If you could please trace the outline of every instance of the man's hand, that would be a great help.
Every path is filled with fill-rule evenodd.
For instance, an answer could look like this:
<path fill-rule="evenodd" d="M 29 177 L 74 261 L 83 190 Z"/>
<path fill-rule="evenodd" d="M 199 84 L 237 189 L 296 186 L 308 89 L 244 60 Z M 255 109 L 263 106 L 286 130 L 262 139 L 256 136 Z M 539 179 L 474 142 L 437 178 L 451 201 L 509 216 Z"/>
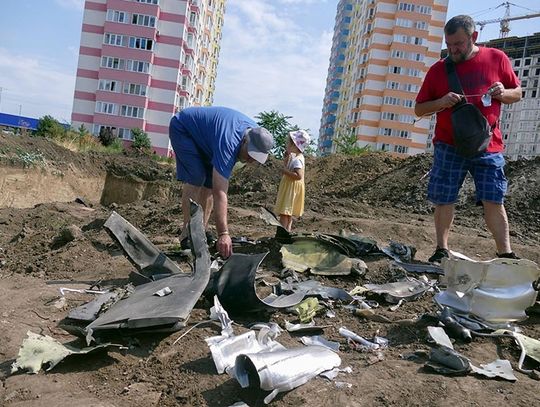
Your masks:
<path fill-rule="evenodd" d="M 462 95 L 452 92 L 450 92 L 446 94 L 446 95 L 439 99 L 440 107 L 442 109 L 450 108 L 461 101 L 463 97 Z"/>
<path fill-rule="evenodd" d="M 500 82 L 494 82 L 490 87 L 488 91 L 489 94 L 491 94 L 492 98 L 502 101 L 503 97 L 504 97 L 505 89 L 504 85 Z"/>
<path fill-rule="evenodd" d="M 231 256 L 232 252 L 232 242 L 231 238 L 229 234 L 224 234 L 220 236 L 219 236 L 216 244 L 216 248 L 222 257 L 226 259 L 227 258 Z"/>

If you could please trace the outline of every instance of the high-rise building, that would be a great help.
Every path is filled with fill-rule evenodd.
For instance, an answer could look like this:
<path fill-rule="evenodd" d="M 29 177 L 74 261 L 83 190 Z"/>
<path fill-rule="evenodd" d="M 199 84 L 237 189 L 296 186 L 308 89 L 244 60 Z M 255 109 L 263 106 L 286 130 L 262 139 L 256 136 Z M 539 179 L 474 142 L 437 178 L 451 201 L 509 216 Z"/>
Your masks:
<path fill-rule="evenodd" d="M 448 4 L 448 0 L 395 1 L 391 0 L 341 0 L 338 4 L 330 64 L 325 94 L 319 139 L 319 151 L 323 154 L 328 154 L 336 151 L 337 139 L 354 133 L 358 146 L 368 146 L 373 150 L 387 151 L 400 155 L 411 155 L 424 152 L 429 128 L 429 120 L 414 120 L 414 100 L 429 67 L 439 59 Z"/>
<path fill-rule="evenodd" d="M 190 105 L 208 105 L 212 103 L 225 5 L 225 0 L 86 0 L 84 13 L 72 115 L 72 125 L 77 128 L 82 124 L 96 136 L 102 127 L 108 127 L 119 137 L 125 140 L 132 140 L 131 129 L 138 128 L 148 133 L 154 152 L 163 155 L 170 153 L 168 126 L 171 116 L 177 111 Z"/>
<path fill-rule="evenodd" d="M 533 35 L 521 37 L 510 37 L 497 39 L 486 42 L 485 46 L 499 49 L 505 52 L 511 60 L 515 73 L 520 79 L 523 92 L 521 101 L 507 105 L 503 105 L 501 115 L 500 124 L 503 140 L 505 144 L 505 156 L 510 159 L 527 158 L 532 158 L 540 155 L 540 32 Z"/>

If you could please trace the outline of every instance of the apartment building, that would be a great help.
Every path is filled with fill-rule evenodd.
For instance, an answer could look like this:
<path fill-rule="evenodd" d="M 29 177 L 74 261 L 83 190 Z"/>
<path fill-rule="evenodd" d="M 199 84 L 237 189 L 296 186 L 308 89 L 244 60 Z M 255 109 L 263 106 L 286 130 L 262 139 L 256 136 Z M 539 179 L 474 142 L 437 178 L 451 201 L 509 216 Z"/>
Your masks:
<path fill-rule="evenodd" d="M 448 4 L 448 0 L 393 1 L 389 0 L 341 0 L 338 4 L 330 64 L 324 101 L 319 140 L 319 150 L 322 155 L 336 152 L 335 138 L 345 133 L 355 132 L 358 146 L 369 146 L 372 150 L 387 151 L 400 155 L 411 155 L 424 152 L 429 131 L 429 120 L 414 120 L 414 100 L 429 67 L 439 59 Z"/>
<path fill-rule="evenodd" d="M 193 105 L 210 105 L 213 99 L 225 5 L 225 0 L 86 0 L 85 4 L 71 124 L 76 128 L 82 124 L 96 136 L 103 127 L 109 127 L 119 137 L 127 141 L 132 140 L 131 129 L 138 128 L 148 133 L 155 153 L 167 156 L 171 150 L 168 137 L 168 123 L 173 114 L 185 107 Z"/>
<path fill-rule="evenodd" d="M 485 46 L 499 49 L 505 52 L 511 60 L 516 75 L 520 78 L 523 91 L 521 101 L 510 105 L 503 105 L 500 122 L 501 130 L 505 146 L 505 156 L 510 159 L 527 158 L 532 158 L 540 155 L 540 32 L 533 35 L 521 37 L 510 37 L 497 39 L 486 42 Z"/>

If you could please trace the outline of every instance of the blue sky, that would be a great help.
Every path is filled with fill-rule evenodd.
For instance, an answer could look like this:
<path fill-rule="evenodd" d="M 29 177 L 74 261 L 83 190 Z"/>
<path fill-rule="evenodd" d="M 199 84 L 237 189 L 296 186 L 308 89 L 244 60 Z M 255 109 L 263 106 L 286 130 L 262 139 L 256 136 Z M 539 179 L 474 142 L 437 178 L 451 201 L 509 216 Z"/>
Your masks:
<path fill-rule="evenodd" d="M 215 97 L 215 104 L 230 106 L 252 116 L 262 111 L 276 110 L 293 117 L 292 122 L 310 130 L 313 135 L 317 136 L 324 92 L 337 0 L 227 0 L 227 5 Z M 84 0 L 0 0 L 0 112 L 37 117 L 50 114 L 62 121 L 70 121 Z M 450 0 L 448 17 L 459 14 L 469 14 L 480 20 L 498 18 L 504 16 L 504 7 L 495 8 L 503 1 L 495 0 Z M 529 35 L 540 30 L 540 18 L 511 22 L 511 35 Z M 511 6 L 511 15 L 521 15 L 540 10 L 540 0 L 513 0 L 519 7 Z M 481 41 L 499 37 L 498 23 L 486 25 L 481 34 Z"/>

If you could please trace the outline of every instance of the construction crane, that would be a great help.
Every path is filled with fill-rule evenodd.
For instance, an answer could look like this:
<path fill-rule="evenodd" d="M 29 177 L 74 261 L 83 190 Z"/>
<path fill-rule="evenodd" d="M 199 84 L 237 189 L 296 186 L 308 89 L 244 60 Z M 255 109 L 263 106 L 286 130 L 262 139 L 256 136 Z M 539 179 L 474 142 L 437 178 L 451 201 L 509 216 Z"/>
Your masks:
<path fill-rule="evenodd" d="M 476 23 L 480 28 L 480 34 L 486 24 L 489 24 L 499 22 L 500 24 L 500 38 L 506 38 L 510 30 L 509 23 L 510 21 L 540 17 L 540 12 L 536 12 L 534 13 L 517 16 L 510 16 L 510 5 L 519 6 L 515 4 L 509 2 L 505 2 L 496 7 L 497 8 L 505 5 L 506 9 L 504 16 L 501 18 L 480 21 L 476 21 Z"/>

